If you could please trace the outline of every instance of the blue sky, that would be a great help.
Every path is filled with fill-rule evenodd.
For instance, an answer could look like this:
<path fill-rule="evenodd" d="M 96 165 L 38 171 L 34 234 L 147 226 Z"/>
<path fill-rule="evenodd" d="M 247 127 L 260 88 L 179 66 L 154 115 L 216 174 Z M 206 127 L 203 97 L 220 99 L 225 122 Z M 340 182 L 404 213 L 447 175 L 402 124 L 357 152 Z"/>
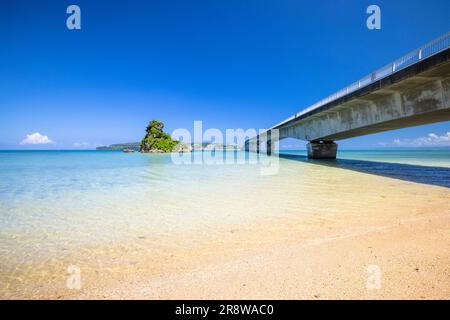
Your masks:
<path fill-rule="evenodd" d="M 269 127 L 374 70 L 450 30 L 450 2 L 446 0 L 406 1 L 332 0 L 328 1 L 236 0 L 93 1 L 89 0 L 57 1 L 8 0 L 0 2 L 0 148 L 71 148 L 141 140 L 147 121 L 154 118 L 163 120 L 169 133 L 179 127 L 192 129 L 194 120 L 202 120 L 205 128 L 264 128 Z M 341 141 L 343 147 L 379 147 L 381 142 L 390 145 L 395 139 L 408 142 L 432 134 L 443 137 L 450 129 L 450 122 L 393 131 Z M 366 8 L 371 4 L 379 4 L 382 14 L 382 30 L 368 30 L 366 26 Z M 66 27 L 66 7 L 71 4 L 80 5 L 82 29 L 69 31 Z M 48 137 L 53 143 L 42 145 L 20 145 L 26 136 L 37 132 Z M 285 141 L 283 145 L 295 145 L 296 141 Z"/>

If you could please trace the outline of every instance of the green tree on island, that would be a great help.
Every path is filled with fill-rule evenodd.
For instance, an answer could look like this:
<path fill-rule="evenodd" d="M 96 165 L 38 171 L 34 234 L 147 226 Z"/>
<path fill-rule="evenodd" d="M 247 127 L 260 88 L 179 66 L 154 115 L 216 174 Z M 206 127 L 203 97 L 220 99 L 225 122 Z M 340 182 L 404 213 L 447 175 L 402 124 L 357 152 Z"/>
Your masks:
<path fill-rule="evenodd" d="M 141 143 L 140 152 L 148 153 L 149 152 L 172 152 L 174 149 L 180 142 L 171 138 L 171 136 L 163 131 L 164 125 L 161 121 L 155 120 L 151 120 L 146 129 L 146 134 Z"/>

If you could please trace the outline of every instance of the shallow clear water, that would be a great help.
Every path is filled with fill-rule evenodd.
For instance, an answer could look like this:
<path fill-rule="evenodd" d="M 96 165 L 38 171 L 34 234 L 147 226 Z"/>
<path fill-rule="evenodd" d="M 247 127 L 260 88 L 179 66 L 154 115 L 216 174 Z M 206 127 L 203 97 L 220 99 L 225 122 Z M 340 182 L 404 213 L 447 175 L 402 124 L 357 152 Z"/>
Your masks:
<path fill-rule="evenodd" d="M 99 246 L 125 246 L 142 239 L 141 247 L 154 252 L 191 246 L 196 237 L 173 237 L 180 234 L 219 234 L 227 226 L 274 220 L 281 216 L 297 218 L 303 215 L 338 212 L 344 206 L 348 212 L 361 210 L 363 205 L 376 211 L 380 194 L 388 189 L 373 184 L 373 179 L 354 175 L 359 172 L 427 185 L 450 187 L 450 149 L 421 150 L 340 151 L 338 161 L 308 161 L 302 151 L 284 151 L 274 175 L 261 175 L 261 164 L 204 164 L 178 165 L 173 163 L 170 154 L 127 154 L 120 152 L 98 151 L 0 151 L 0 247 L 2 279 L 5 283 L 16 276 L 24 277 L 25 266 L 42 265 L 81 252 L 88 256 L 95 256 L 98 252 L 89 248 Z M 364 205 L 352 201 L 355 183 L 368 187 Z M 411 197 L 398 193 L 397 199 Z M 396 183 L 390 182 L 391 188 L 396 188 Z M 245 153 L 239 152 L 241 158 Z"/>
<path fill-rule="evenodd" d="M 178 165 L 173 163 L 170 155 L 112 152 L 106 151 L 1 151 L 0 156 L 0 235 L 11 234 L 29 237 L 46 234 L 68 239 L 74 244 L 101 240 L 98 233 L 91 230 L 99 223 L 112 229 L 118 221 L 122 226 L 138 227 L 142 220 L 152 218 L 150 222 L 146 220 L 146 226 L 160 230 L 168 220 L 172 226 L 182 213 L 183 228 L 187 219 L 198 220 L 211 218 L 209 202 L 214 201 L 216 205 L 232 206 L 232 201 L 242 201 L 231 198 L 238 185 L 249 184 L 261 178 L 259 165 L 239 164 L 210 165 L 206 164 Z M 340 151 L 338 161 L 308 161 L 304 151 L 284 151 L 279 165 L 301 179 L 310 167 L 320 164 L 328 168 L 342 168 L 393 177 L 411 181 L 450 187 L 450 149 L 394 150 L 358 151 Z M 272 177 L 265 177 L 266 182 L 286 174 L 286 170 L 280 170 Z M 74 239 L 72 234 L 78 234 L 78 238 Z M 113 236 L 108 232 L 107 237 Z"/>
<path fill-rule="evenodd" d="M 338 150 L 338 159 L 366 160 L 365 161 L 398 163 L 402 164 L 406 164 L 426 166 L 435 166 L 450 167 L 450 148 L 391 148 L 387 149 L 361 150 Z M 285 154 L 297 154 L 306 156 L 306 151 L 293 151 L 287 150 L 281 152 Z"/>
<path fill-rule="evenodd" d="M 450 148 L 401 148 L 393 149 L 365 150 L 343 150 L 338 152 L 338 160 L 330 161 L 323 160 L 309 163 L 318 163 L 329 167 L 346 169 L 414 182 L 441 186 L 450 187 Z M 308 161 L 306 158 L 306 151 L 283 151 L 282 154 L 285 159 L 304 161 Z"/>

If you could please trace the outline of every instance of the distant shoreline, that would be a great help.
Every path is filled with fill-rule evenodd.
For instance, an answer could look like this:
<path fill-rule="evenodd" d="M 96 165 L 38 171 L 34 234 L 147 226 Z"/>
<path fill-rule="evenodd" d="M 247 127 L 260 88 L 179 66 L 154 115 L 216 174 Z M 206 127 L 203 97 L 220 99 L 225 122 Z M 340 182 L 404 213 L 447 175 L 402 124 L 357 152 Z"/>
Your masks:
<path fill-rule="evenodd" d="M 241 148 L 236 145 L 227 145 L 216 143 L 204 142 L 206 143 L 196 143 L 184 144 L 192 149 L 192 151 L 209 150 L 240 150 Z M 130 149 L 136 152 L 140 150 L 141 143 L 137 142 L 128 143 L 114 144 L 107 146 L 100 146 L 95 149 L 98 150 L 116 150 L 121 151 L 125 149 Z M 159 152 L 154 152 L 157 153 Z"/>

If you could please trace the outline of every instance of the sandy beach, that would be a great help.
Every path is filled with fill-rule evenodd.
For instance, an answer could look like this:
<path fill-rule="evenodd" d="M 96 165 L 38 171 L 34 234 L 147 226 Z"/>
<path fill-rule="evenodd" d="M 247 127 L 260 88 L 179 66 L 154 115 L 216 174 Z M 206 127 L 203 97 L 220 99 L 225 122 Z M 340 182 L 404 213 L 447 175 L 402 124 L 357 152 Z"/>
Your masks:
<path fill-rule="evenodd" d="M 157 156 L 115 157 L 95 153 L 81 155 L 86 166 L 86 177 L 77 175 L 83 185 L 49 195 L 44 201 L 17 199 L 17 209 L 5 201 L 2 210 L 15 221 L 14 229 L 3 229 L 1 251 L 8 258 L 1 261 L 0 298 L 51 299 L 341 299 L 449 299 L 450 293 L 450 193 L 447 187 L 419 183 L 307 162 L 281 159 L 278 175 L 260 176 L 258 168 L 249 166 L 179 167 Z M 90 161 L 98 161 L 99 157 L 113 162 L 124 161 L 111 167 L 114 172 L 114 185 L 109 180 L 109 171 L 90 170 Z M 80 289 L 71 288 L 67 284 L 73 266 L 80 270 Z M 92 179 L 106 181 L 103 189 L 94 184 L 91 190 L 82 187 Z M 133 158 L 138 163 L 132 171 L 128 166 Z M 140 177 L 152 176 L 152 184 Z M 373 286 L 374 275 L 378 282 Z M 163 170 L 164 177 L 157 174 Z"/>
<path fill-rule="evenodd" d="M 202 253 L 210 259 L 185 262 L 185 266 L 171 272 L 145 276 L 145 270 L 136 276 L 138 280 L 131 284 L 126 280 L 94 290 L 85 290 L 75 295 L 64 295 L 65 298 L 160 299 L 449 299 L 450 294 L 450 212 L 443 197 L 442 206 L 409 215 L 399 213 L 376 219 L 369 217 L 343 217 L 337 220 L 313 219 L 302 225 L 290 227 L 260 226 L 262 233 L 270 234 L 273 244 L 265 243 L 259 247 L 255 238 L 251 244 L 258 248 L 248 248 L 238 236 L 229 238 L 232 252 L 224 251 Z M 381 271 L 381 289 L 367 289 L 369 265 L 378 265 Z M 293 238 L 287 239 L 279 234 L 288 232 Z"/>
<path fill-rule="evenodd" d="M 202 227 L 178 235 L 168 234 L 163 243 L 156 243 L 157 239 L 135 235 L 131 243 L 123 242 L 87 248 L 60 259 L 53 259 L 37 267 L 29 268 L 27 281 L 17 281 L 2 291 L 2 298 L 62 299 L 350 299 L 450 299 L 450 194 L 448 188 L 414 183 L 341 169 L 333 169 L 335 181 L 345 177 L 347 183 L 333 186 L 329 180 L 323 194 L 315 197 L 307 197 L 312 203 L 297 203 L 291 194 L 269 198 L 262 190 L 260 206 L 273 210 L 278 207 L 278 215 L 272 214 L 264 219 L 245 223 L 215 222 L 221 226 L 212 232 Z M 81 270 L 81 290 L 70 290 L 66 288 L 67 266 L 75 263 Z M 373 265 L 380 270 L 379 288 L 367 287 Z M 317 210 L 308 215 L 303 212 L 316 206 Z M 295 201 L 288 207 L 282 204 L 287 201 Z M 178 241 L 184 245 L 168 246 Z M 358 182 L 360 187 L 350 191 Z M 250 210 L 247 205 L 239 210 Z M 313 170 L 325 170 L 319 166 Z M 256 201 L 248 205 L 258 206 Z"/>

